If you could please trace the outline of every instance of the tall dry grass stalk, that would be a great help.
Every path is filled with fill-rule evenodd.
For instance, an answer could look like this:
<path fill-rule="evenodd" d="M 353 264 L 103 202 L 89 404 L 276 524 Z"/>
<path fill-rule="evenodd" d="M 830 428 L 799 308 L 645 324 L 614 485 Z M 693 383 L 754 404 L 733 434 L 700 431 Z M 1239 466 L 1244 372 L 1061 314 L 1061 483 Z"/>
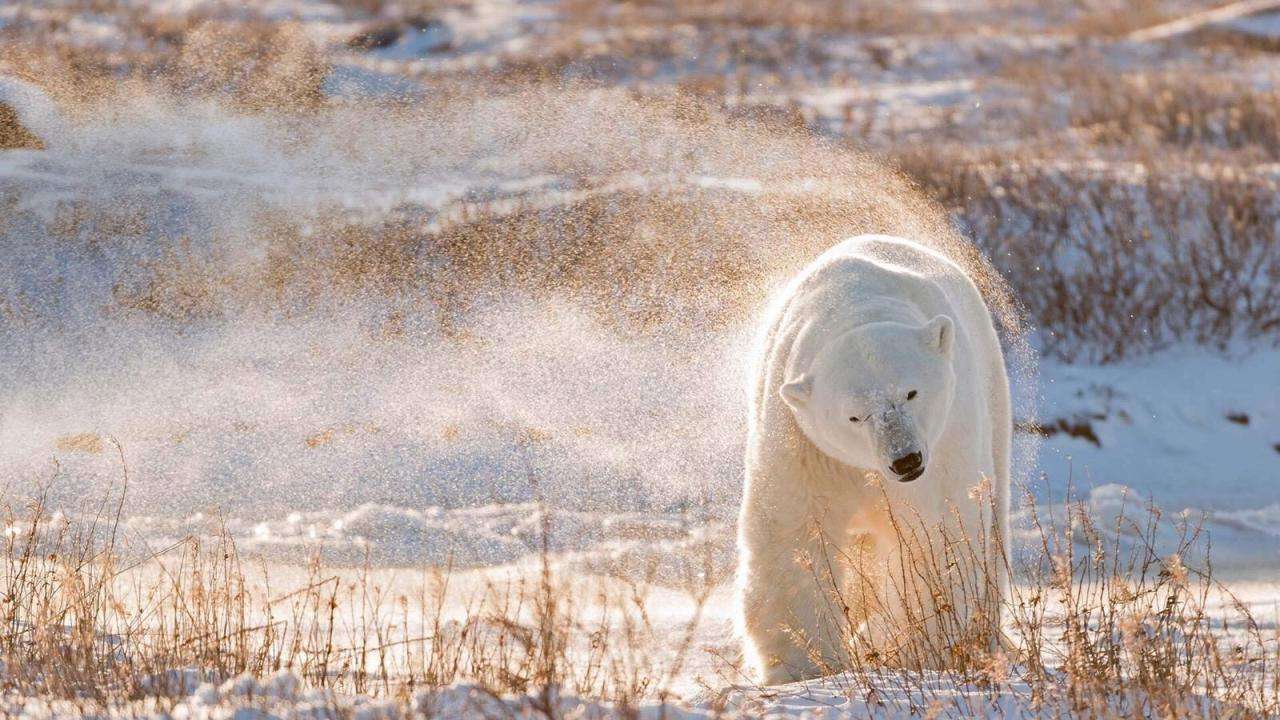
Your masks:
<path fill-rule="evenodd" d="M 427 716 L 447 710 L 433 700 L 445 686 L 470 682 L 485 699 L 519 695 L 534 713 L 555 716 L 564 695 L 601 700 L 625 715 L 643 703 L 680 703 L 689 700 L 673 690 L 698 647 L 695 637 L 715 581 L 690 582 L 695 608 L 683 632 L 674 637 L 649 616 L 653 576 L 585 591 L 560 570 L 549 545 L 551 515 L 543 513 L 543 540 L 528 571 L 471 583 L 449 565 L 425 568 L 410 593 L 377 568 L 326 568 L 313 556 L 297 574 L 243 557 L 225 532 L 209 537 L 188 536 L 160 549 L 137 545 L 120 526 L 125 486 L 91 513 L 74 519 L 50 510 L 38 499 L 22 510 L 7 509 L 0 562 L 0 659 L 9 696 L 61 699 L 86 712 L 131 707 L 145 697 L 152 707 L 173 707 L 205 681 L 215 683 L 246 674 L 264 678 L 282 670 L 323 691 L 335 714 L 341 712 L 343 692 L 376 695 Z M 1071 500 L 1040 513 L 1027 497 L 1032 542 L 1011 556 L 999 535 L 966 532 L 954 523 L 931 527 L 905 507 L 891 509 L 901 562 L 884 572 L 866 571 L 838 588 L 846 614 L 828 619 L 844 640 L 848 658 L 826 687 L 903 710 L 935 707 L 964 715 L 1016 701 L 1045 715 L 1104 717 L 1215 715 L 1265 717 L 1280 712 L 1280 653 L 1274 633 L 1212 575 L 1201 526 L 1184 519 L 1174 546 L 1156 544 L 1157 531 L 1167 520 L 1153 507 L 1100 524 L 1081 503 Z M 849 608 L 861 604 L 879 618 L 886 589 L 903 602 L 889 627 L 850 620 Z M 858 563 L 848 548 L 813 562 L 815 583 L 828 580 L 831 563 Z M 723 657 L 719 674 L 728 683 L 746 677 L 736 658 Z M 1015 576 L 1011 587 L 1001 593 L 993 563 Z M 975 691 L 957 698 L 940 678 Z M 997 597 L 1003 623 L 993 625 Z M 978 487 L 976 501 L 990 500 Z"/>
<path fill-rule="evenodd" d="M 1116 163 L 1045 162 L 1029 151 L 975 153 L 934 149 L 929 153 L 909 153 L 900 158 L 904 170 L 947 207 L 1005 278 L 1036 324 L 1045 353 L 1069 361 L 1115 362 L 1183 343 L 1224 348 L 1243 340 L 1275 344 L 1280 326 L 1280 240 L 1276 223 L 1278 185 L 1271 173 L 1253 172 L 1226 164 L 1189 164 L 1153 155 L 1144 161 Z"/>
<path fill-rule="evenodd" d="M 121 527 L 127 482 L 92 514 L 73 518 L 48 509 L 41 494 L 25 508 L 5 507 L 0 567 L 0 671 L 11 711 L 29 701 L 60 700 L 81 713 L 130 712 L 144 698 L 151 708 L 170 709 L 204 683 L 223 684 L 222 695 L 281 691 L 236 677 L 266 678 L 282 672 L 326 693 L 326 717 L 345 716 L 343 693 L 390 698 L 404 709 L 432 716 L 435 690 L 461 682 L 475 684 L 485 699 L 519 694 L 552 717 L 561 693 L 606 701 L 623 710 L 645 699 L 680 700 L 673 686 L 693 646 L 693 632 L 714 584 L 686 587 L 695 601 L 694 618 L 679 638 L 653 623 L 646 608 L 653 576 L 599 584 L 574 582 L 551 556 L 551 514 L 543 511 L 543 538 L 531 566 L 465 583 L 451 565 L 424 568 L 417 583 L 396 584 L 378 567 L 326 568 L 314 554 L 301 569 L 269 565 L 241 555 L 226 530 L 209 537 L 190 535 L 162 548 L 139 546 Z"/>
<path fill-rule="evenodd" d="M 1015 711 L 1049 717 L 1273 717 L 1280 709 L 1280 640 L 1275 623 L 1260 622 L 1229 587 L 1214 579 L 1204 525 L 1191 517 L 1173 520 L 1174 538 L 1156 538 L 1171 523 L 1156 506 L 1133 504 L 1134 514 L 1121 513 L 1103 523 L 1068 488 L 1065 502 L 1041 512 L 1028 492 L 1023 502 L 1028 510 L 1024 542 L 1008 553 L 998 533 L 968 532 L 957 519 L 930 524 L 909 508 L 888 506 L 897 539 L 888 554 L 828 546 L 824 557 L 799 559 L 814 570 L 812 578 L 838 598 L 825 621 L 842 637 L 844 665 L 825 668 L 850 698 L 875 698 L 876 704 L 907 714 L 931 708 L 943 715 L 968 717 Z M 999 569 L 1015 577 L 1009 588 L 999 587 Z M 990 502 L 989 489 L 977 488 L 977 500 Z M 888 626 L 878 625 L 891 611 L 896 619 Z M 822 666 L 817 642 L 811 660 Z M 998 629 L 991 623 L 994 613 L 1001 617 Z M 836 565 L 854 572 L 835 573 Z"/>

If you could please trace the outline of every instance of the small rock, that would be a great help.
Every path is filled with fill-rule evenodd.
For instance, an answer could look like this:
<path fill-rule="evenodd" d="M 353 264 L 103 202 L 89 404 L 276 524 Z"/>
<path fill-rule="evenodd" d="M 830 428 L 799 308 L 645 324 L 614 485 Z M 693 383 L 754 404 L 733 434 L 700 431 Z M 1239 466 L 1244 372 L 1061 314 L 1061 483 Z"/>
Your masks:
<path fill-rule="evenodd" d="M 378 24 L 370 27 L 347 40 L 347 47 L 358 50 L 373 50 L 391 46 L 403 35 L 404 29 L 398 22 Z"/>

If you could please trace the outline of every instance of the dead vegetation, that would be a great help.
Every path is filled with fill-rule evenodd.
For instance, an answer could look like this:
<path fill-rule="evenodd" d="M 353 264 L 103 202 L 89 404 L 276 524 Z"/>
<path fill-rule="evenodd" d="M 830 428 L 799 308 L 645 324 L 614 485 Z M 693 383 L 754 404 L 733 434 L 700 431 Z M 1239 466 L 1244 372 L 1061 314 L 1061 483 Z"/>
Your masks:
<path fill-rule="evenodd" d="M 1068 24 L 1071 30 L 1081 37 L 1089 38 L 1106 37 L 1117 38 L 1138 30 L 1159 24 L 1170 17 L 1170 3 L 1159 0 L 1101 0 L 1096 2 L 1079 0 L 1069 3 L 1063 3 L 1069 14 Z"/>
<path fill-rule="evenodd" d="M 1275 342 L 1280 336 L 1280 297 L 1275 290 L 1280 271 L 1276 230 L 1276 148 L 1280 146 L 1280 97 L 1272 86 L 1219 73 L 1200 74 L 1190 67 L 1113 71 L 1096 48 L 1067 50 L 1061 57 L 1006 65 L 999 76 L 1028 93 L 1030 101 L 1019 110 L 1019 141 L 974 148 L 943 140 L 907 147 L 890 143 L 885 149 L 926 193 L 939 200 L 1009 282 L 1037 326 L 1044 351 L 1061 359 L 1112 362 L 1186 342 L 1225 349 L 1238 341 Z"/>
<path fill-rule="evenodd" d="M 196 97 L 213 99 L 244 111 L 285 113 L 315 110 L 325 102 L 322 85 L 330 70 L 328 57 L 297 24 L 264 18 L 253 11 L 217 13 L 198 11 L 180 15 L 149 11 L 145 5 L 107 3 L 89 8 L 111 21 L 101 34 L 109 40 L 103 44 L 87 43 L 75 32 L 79 2 L 55 7 L 18 7 L 15 15 L 0 27 L 0 38 L 7 50 L 0 60 L 0 72 L 29 79 L 62 101 L 65 110 L 99 111 L 102 99 L 117 97 L 123 85 L 152 83 L 160 77 L 172 92 L 189 100 Z"/>
<path fill-rule="evenodd" d="M 558 717 L 561 696 L 607 701 L 621 715 L 643 702 L 687 703 L 670 685 L 686 661 L 717 649 L 696 642 L 698 624 L 717 581 L 695 570 L 682 582 L 693 608 L 674 638 L 651 618 L 645 601 L 654 586 L 651 574 L 597 586 L 570 580 L 547 543 L 552 515 L 546 514 L 535 561 L 521 572 L 482 580 L 447 566 L 428 568 L 405 583 L 369 567 L 327 568 L 314 559 L 301 568 L 268 567 L 240 554 L 226 534 L 184 536 L 165 548 L 139 548 L 118 527 L 122 496 L 113 496 L 86 517 L 50 514 L 40 502 L 8 512 L 0 565 L 0 656 L 6 669 L 7 710 L 20 712 L 23 696 L 64 703 L 80 712 L 137 712 L 139 697 L 168 712 L 191 696 L 213 706 L 246 693 L 302 699 L 329 714 L 351 711 L 345 692 L 381 697 L 406 714 L 457 713 L 456 698 L 438 695 L 446 686 L 470 682 L 481 702 L 515 695 L 533 716 Z M 853 699 L 880 698 L 886 709 L 935 708 L 936 715 L 969 715 L 1014 692 L 1026 706 L 1051 717 L 1201 716 L 1268 717 L 1280 710 L 1277 637 L 1243 603 L 1213 579 L 1208 563 L 1191 561 L 1206 545 L 1194 518 L 1169 519 L 1150 506 L 1111 518 L 1095 518 L 1082 503 L 1069 501 L 1031 519 L 1032 535 L 1013 556 L 989 551 L 1000 539 L 955 540 L 945 528 L 920 525 L 906 507 L 894 510 L 904 557 L 923 579 L 899 625 L 890 629 L 896 646 L 868 645 L 862 626 L 831 617 L 847 643 L 851 665 L 832 680 Z M 1005 565 L 1017 578 L 1002 602 L 1003 639 L 997 649 L 955 608 L 969 596 L 988 597 L 991 563 Z M 958 700 L 929 676 L 895 669 L 939 665 L 951 668 L 941 675 L 972 691 Z M 708 684 L 741 683 L 745 670 L 724 655 Z M 829 582 L 823 569 L 853 559 L 839 554 L 811 563 L 815 582 Z M 875 597 L 885 582 L 868 579 L 862 598 Z M 1176 537 L 1157 546 L 1156 536 L 1172 522 Z"/>
<path fill-rule="evenodd" d="M 939 197 L 1007 279 L 1037 325 L 1045 351 L 1067 360 L 1116 361 L 1186 341 L 1223 348 L 1238 340 L 1275 341 L 1280 324 L 1280 238 L 1276 237 L 1277 189 L 1275 177 L 1224 166 L 1178 165 L 1153 157 L 1151 163 L 1093 167 L 1075 165 L 1055 166 L 1022 155 L 975 157 L 960 153 L 945 161 L 938 152 L 904 161 L 904 168 L 930 193 Z"/>
<path fill-rule="evenodd" d="M 857 225 L 858 207 L 842 202 L 689 188 L 681 192 L 610 191 L 546 208 L 526 203 L 504 212 L 473 203 L 457 207 L 455 218 L 432 229 L 411 221 L 370 226 L 334 220 L 303 236 L 297 226 L 284 222 L 274 225 L 263 261 L 232 277 L 222 256 L 194 253 L 182 242 L 154 261 L 142 262 L 115 285 L 114 300 L 120 308 L 185 323 L 252 308 L 304 310 L 347 298 L 426 295 L 427 309 L 445 324 L 460 324 L 476 306 L 506 294 L 573 298 L 628 333 L 677 318 L 697 317 L 710 328 L 738 319 L 764 299 L 761 277 L 775 272 L 759 248 L 786 243 L 793 234 L 807 238 L 796 254 L 827 246 L 848 235 L 827 222 L 834 215 L 846 215 L 849 228 Z M 726 238 L 711 248 L 708 237 Z"/>
<path fill-rule="evenodd" d="M 0 150 L 15 149 L 43 149 L 44 145 L 41 141 L 19 122 L 17 115 L 13 109 L 7 105 L 0 103 Z"/>
<path fill-rule="evenodd" d="M 1031 97 L 1022 120 L 1022 130 L 1031 138 L 1051 136 L 1066 131 L 1077 134 L 1071 146 L 1078 151 L 1095 144 L 1108 155 L 1133 156 L 1154 150 L 1194 159 L 1229 159 L 1238 163 L 1275 161 L 1280 133 L 1280 93 L 1270 84 L 1226 74 L 1200 74 L 1187 67 L 1098 72 L 1107 61 L 1093 49 L 1073 50 L 1061 58 L 1010 63 L 1001 69 L 1000 77 L 1011 82 Z"/>
<path fill-rule="evenodd" d="M 1073 124 L 1091 131 L 1098 142 L 1109 144 L 1139 144 L 1145 138 L 1182 148 L 1249 150 L 1267 160 L 1275 160 L 1280 141 L 1280 93 L 1221 78 L 1206 79 L 1194 76 L 1146 74 L 1127 76 L 1092 74 L 1086 78 L 1083 74 L 1076 79 L 1085 81 L 1074 86 L 1071 112 Z"/>
<path fill-rule="evenodd" d="M 325 568 L 313 557 L 304 568 L 269 568 L 239 554 L 228 534 L 183 537 L 165 548 L 136 548 L 119 527 L 123 494 L 104 500 L 94 513 L 73 519 L 48 511 L 39 499 L 23 510 L 6 509 L 0 568 L 0 657 L 5 667 L 5 712 L 21 712 L 23 702 L 64 702 L 79 713 L 113 710 L 128 716 L 136 698 L 168 711 L 207 682 L 227 696 L 260 691 L 248 677 L 298 677 L 306 686 L 325 690 L 316 712 L 345 714 L 350 709 L 335 692 L 382 696 L 406 710 L 433 716 L 433 692 L 462 681 L 479 685 L 484 700 L 514 694 L 548 698 L 562 692 L 609 701 L 622 708 L 651 697 L 677 699 L 668 687 L 688 653 L 698 611 L 681 641 L 652 624 L 645 603 L 654 577 L 641 572 L 628 582 L 575 584 L 554 562 L 547 544 L 551 528 L 543 527 L 541 548 L 530 548 L 540 560 L 517 573 L 499 573 L 479 583 L 448 566 L 423 569 L 414 582 L 400 583 L 370 567 Z M 710 576 L 690 575 L 683 582 L 698 609 L 714 587 Z M 290 686 L 282 699 L 301 698 L 301 688 Z"/>
<path fill-rule="evenodd" d="M 314 110 L 324 102 L 322 84 L 329 71 L 329 62 L 296 25 L 255 22 L 222 22 L 210 20 L 196 25 L 185 33 L 181 41 L 181 49 L 170 77 L 178 92 L 230 98 L 234 103 L 251 110 L 294 111 Z"/>
<path fill-rule="evenodd" d="M 410 221 L 377 225 L 321 222 L 304 237 L 290 221 L 273 223 L 261 261 L 229 273 L 225 257 L 192 251 L 181 242 L 158 259 L 141 263 L 118 280 L 113 300 L 118 306 L 184 324 L 244 311 L 305 312 L 337 307 L 359 297 L 415 298 L 412 312 L 431 314 L 442 328 L 462 328 L 472 311 L 499 297 L 571 298 L 622 332 L 636 332 L 676 320 L 713 328 L 741 321 L 764 300 L 769 281 L 846 236 L 885 230 L 884 218 L 849 198 L 670 187 L 665 192 L 608 191 L 560 204 L 497 210 L 474 204 L 459 205 L 450 220 L 429 227 Z M 1036 328 L 1043 352 L 1068 361 L 1114 362 L 1185 342 L 1225 349 L 1238 341 L 1273 342 L 1280 334 L 1280 239 L 1274 219 L 1280 211 L 1276 178 L 1226 166 L 1170 165 L 1167 160 L 1098 167 L 1044 164 L 1031 155 L 979 155 L 931 148 L 927 154 L 899 157 L 903 169 L 951 212 L 952 217 L 998 270 Z"/>
<path fill-rule="evenodd" d="M 637 4 L 637 11 L 650 18 L 675 23 L 683 22 L 708 23 L 753 28 L 785 28 L 826 32 L 893 33 L 909 28 L 916 13 L 899 5 L 881 0 L 856 4 L 840 0 L 805 0 L 797 3 L 784 0 L 766 0 L 762 2 L 751 2 L 744 0 L 697 0 L 690 2 L 648 0 Z"/>
<path fill-rule="evenodd" d="M 1012 556 L 990 550 L 1000 545 L 998 536 L 964 537 L 961 526 L 925 525 L 907 508 L 893 510 L 901 565 L 911 571 L 868 575 L 860 558 L 839 550 L 810 561 L 816 582 L 832 585 L 831 567 L 846 564 L 854 576 L 838 589 L 844 608 L 904 591 L 908 599 L 903 621 L 884 634 L 898 643 L 889 649 L 868 639 L 866 627 L 837 614 L 828 620 L 840 628 L 853 669 L 845 675 L 849 693 L 876 687 L 882 667 L 951 667 L 965 685 L 987 688 L 994 696 L 1000 688 L 1023 683 L 1040 715 L 1049 717 L 1198 716 L 1268 717 L 1280 709 L 1280 694 L 1274 681 L 1280 666 L 1276 634 L 1252 615 L 1247 605 L 1213 579 L 1202 525 L 1194 517 L 1166 518 L 1157 507 L 1130 502 L 1114 518 L 1097 517 L 1067 489 L 1065 502 L 1041 515 L 1028 497 L 1030 534 Z M 1002 567 L 1016 577 L 1002 604 L 1002 640 L 994 645 L 982 631 L 985 615 L 961 616 L 955 606 L 977 607 L 994 592 L 991 567 Z M 950 701 L 907 679 L 904 683 L 911 708 L 945 708 Z M 1157 535 L 1166 523 L 1175 531 L 1157 547 Z"/>

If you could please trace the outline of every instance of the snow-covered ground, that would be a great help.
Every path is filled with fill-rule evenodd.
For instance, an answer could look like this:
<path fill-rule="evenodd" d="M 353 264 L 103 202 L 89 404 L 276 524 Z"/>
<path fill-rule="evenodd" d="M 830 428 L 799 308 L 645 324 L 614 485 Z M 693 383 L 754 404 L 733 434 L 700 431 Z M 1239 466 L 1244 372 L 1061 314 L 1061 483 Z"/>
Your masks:
<path fill-rule="evenodd" d="M 714 699 L 698 703 L 658 702 L 624 705 L 587 699 L 556 690 L 523 696 L 497 697 L 482 688 L 461 683 L 435 692 L 417 691 L 406 702 L 304 689 L 300 679 L 284 670 L 264 678 L 238 676 L 218 683 L 199 680 L 197 673 L 190 673 L 192 690 L 162 712 L 141 702 L 119 711 L 134 717 L 171 717 L 182 720 L 233 718 L 240 720 L 308 720 L 347 716 L 360 720 L 398 720 L 402 718 L 524 718 L 569 717 L 586 720 L 623 717 L 641 720 L 678 720 L 770 718 L 840 719 L 845 718 L 909 719 L 932 716 L 1035 718 L 1069 713 L 1071 705 L 1064 699 L 1032 702 L 1029 688 L 1018 683 L 999 691 L 927 673 L 914 687 L 862 693 L 852 681 L 839 679 L 782 686 L 765 692 L 750 688 L 728 688 Z M 72 701 L 9 703 L 0 698 L 0 708 L 23 720 L 44 720 L 80 714 L 80 708 Z M 1118 715 L 1144 707 L 1144 698 L 1137 697 L 1110 706 Z M 1189 710 L 1211 717 L 1222 708 L 1206 700 L 1190 704 Z M 881 679 L 890 689 L 898 679 L 886 672 Z"/>
<path fill-rule="evenodd" d="M 1037 464 L 1046 496 L 1052 488 L 1061 494 L 1070 480 L 1079 497 L 1087 497 L 1101 512 L 1111 512 L 1127 493 L 1131 512 L 1152 501 L 1168 513 L 1186 512 L 1191 519 L 1204 514 L 1212 539 L 1216 571 L 1234 576 L 1272 578 L 1280 571 L 1280 411 L 1280 393 L 1276 393 L 1276 378 L 1280 378 L 1280 352 L 1259 351 L 1232 358 L 1196 349 L 1176 349 L 1129 363 L 1101 366 L 1047 364 L 1041 365 L 1044 400 L 1039 422 L 1051 434 L 1041 448 Z"/>
<path fill-rule="evenodd" d="M 185 537 L 229 533 L 243 553 L 269 561 L 279 575 L 315 552 L 335 567 L 372 563 L 394 588 L 396 569 L 451 563 L 465 587 L 468 573 L 527 572 L 547 548 L 558 571 L 604 583 L 652 572 L 646 603 L 657 636 L 677 637 L 696 610 L 682 587 L 701 572 L 722 583 L 734 567 L 733 525 L 743 431 L 742 365 L 750 324 L 618 337 L 571 303 L 511 302 L 470 325 L 478 344 L 436 347 L 428 325 L 402 339 L 369 340 L 369 324 L 386 309 L 373 299 L 317 316 L 198 320 L 176 331 L 155 319 L 109 313 L 113 269 L 157 255 L 145 243 L 116 256 L 84 252 L 78 238 L 56 249 L 50 237 L 67 202 L 100 213 L 120 191 L 160 220 L 197 229 L 188 212 L 234 234 L 246 220 L 239 202 L 252 195 L 265 207 L 306 213 L 306 203 L 351 202 L 348 168 L 326 169 L 294 182 L 292 168 L 262 155 L 209 153 L 260 131 L 234 127 L 183 152 L 148 134 L 143 165 L 125 139 L 113 138 L 114 151 L 95 152 L 91 137 L 66 150 L 12 152 L 0 159 L 0 183 L 14 200 L 7 232 L 7 298 L 30 303 L 30 321 L 8 325 L 0 429 L 6 497 L 15 501 L 43 485 L 56 506 L 74 514 L 118 493 L 124 466 L 131 473 L 121 546 L 142 558 Z M 1180 347 L 1127 363 L 1099 366 L 1041 361 L 1034 382 L 1040 402 L 1020 408 L 1022 471 L 1042 516 L 1053 516 L 1070 484 L 1108 529 L 1117 514 L 1141 517 L 1149 500 L 1167 511 L 1163 539 L 1172 547 L 1180 520 L 1206 519 L 1217 577 L 1228 580 L 1263 624 L 1274 623 L 1280 565 L 1280 404 L 1272 389 L 1280 371 L 1280 352 L 1255 347 L 1230 355 Z M 643 717 L 799 715 L 907 717 L 934 709 L 1032 717 L 1043 711 L 1017 683 L 994 690 L 925 675 L 907 684 L 889 672 L 874 694 L 847 677 L 771 690 L 733 687 L 718 658 L 734 654 L 730 589 L 721 584 L 702 613 L 685 673 L 672 685 L 678 704 L 643 706 Z M 198 677 L 172 711 L 174 717 L 221 717 L 236 711 L 281 717 L 317 717 L 339 708 L 358 717 L 396 717 L 408 712 L 537 714 L 546 697 L 494 698 L 476 687 L 458 686 L 397 701 L 305 690 L 288 673 L 266 679 Z M 425 205 L 501 185 L 501 195 L 555 196 L 562 184 L 553 177 L 522 185 L 480 174 L 412 190 L 417 177 L 381 178 L 383 186 Z M 561 711 L 603 717 L 620 709 L 566 692 L 553 698 Z M 56 717 L 68 708 L 23 700 L 9 709 L 35 717 Z M 1038 544 L 1023 507 L 1014 526 L 1027 548 Z M 720 190 L 754 192 L 759 182 L 714 182 Z M 59 282 L 64 293 L 43 292 L 48 282 Z"/>
<path fill-rule="evenodd" d="M 336 105 L 315 121 L 230 111 L 218 102 L 140 93 L 108 116 L 65 118 L 26 84 L 0 80 L 0 97 L 49 148 L 0 151 L 0 498 L 16 505 L 43 491 L 55 509 L 74 516 L 119 496 L 128 469 L 121 547 L 142 558 L 185 537 L 229 534 L 243 552 L 293 574 L 313 552 L 337 568 L 369 563 L 390 588 L 402 569 L 449 563 L 478 588 L 487 573 L 531 573 L 545 549 L 558 570 L 608 584 L 652 572 L 648 606 L 657 636 L 677 637 L 696 612 L 685 590 L 693 577 L 719 584 L 705 610 L 677 689 L 680 707 L 644 706 L 641 717 L 762 716 L 914 716 L 931 714 L 1039 716 L 1017 682 L 996 692 L 928 675 L 881 696 L 836 679 L 765 692 L 734 686 L 713 653 L 734 653 L 729 588 L 744 425 L 744 368 L 752 329 L 749 318 L 719 324 L 690 316 L 634 332 L 619 332 L 574 297 L 503 293 L 470 307 L 461 340 L 428 313 L 430 290 L 325 298 L 307 307 L 204 302 L 197 289 L 176 292 L 199 312 L 177 319 L 126 304 L 144 270 L 212 266 L 227 270 L 210 285 L 220 293 L 268 255 L 263 228 L 283 218 L 306 240 L 336 216 L 373 227 L 384 221 L 434 226 L 469 203 L 499 209 L 550 207 L 622 188 L 670 196 L 701 191 L 747 195 L 778 187 L 770 172 L 789 147 L 734 146 L 730 137 L 669 138 L 642 118 L 611 118 L 617 95 L 521 108 L 518 98 L 371 115 L 365 101 L 430 101 L 421 76 L 458 76 L 556 51 L 546 39 L 565 19 L 549 3 L 488 0 L 442 11 L 433 21 L 396 19 L 396 37 L 364 52 L 345 43 L 371 25 L 330 3 L 278 2 L 261 9 L 294 20 L 329 51 L 334 67 L 322 87 Z M 1165 511 L 1159 537 L 1172 547 L 1182 523 L 1205 522 L 1215 572 L 1272 629 L 1280 589 L 1280 350 L 1259 341 L 1225 353 L 1183 345 L 1119 364 L 1014 363 L 1031 401 L 1018 406 L 1020 473 L 1036 504 L 1018 510 L 1014 533 L 1027 548 L 1039 541 L 1026 524 L 1033 511 L 1052 518 L 1070 489 L 1111 529 L 1117 516 L 1143 516 L 1149 502 Z M 785 83 L 743 60 L 737 105 L 791 104 L 820 131 L 877 141 L 946 131 L 962 138 L 1010 132 L 1028 101 L 995 76 L 997 55 L 1011 62 L 1062 49 L 1058 36 L 1011 33 L 960 39 L 907 34 L 869 45 L 849 34 L 800 38 L 826 60 Z M 356 717 L 392 717 L 410 710 L 443 716 L 546 713 L 593 717 L 619 709 L 565 694 L 500 700 L 467 685 L 393 702 L 303 690 L 288 672 L 262 679 L 214 677 L 187 671 L 173 717 L 321 717 L 338 707 Z M 619 86 L 653 89 L 713 61 L 718 41 L 683 65 L 606 64 Z M 117 51 L 127 46 L 112 17 L 86 15 L 64 31 Z M 0 696 L 0 711 L 58 718 L 73 707 Z M 1157 60 L 1166 51 L 1136 43 L 1108 53 Z M 789 192 L 815 186 L 805 177 L 787 176 Z M 0 29 L 21 16 L 14 8 L 0 8 Z M 734 43 L 761 43 L 761 32 L 744 32 Z"/>

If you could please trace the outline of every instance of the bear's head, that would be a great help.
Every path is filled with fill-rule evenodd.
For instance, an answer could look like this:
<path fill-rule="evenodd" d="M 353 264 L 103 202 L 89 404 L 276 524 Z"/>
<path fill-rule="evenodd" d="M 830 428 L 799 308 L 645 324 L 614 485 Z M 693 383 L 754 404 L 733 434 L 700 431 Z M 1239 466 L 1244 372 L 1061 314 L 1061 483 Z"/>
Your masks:
<path fill-rule="evenodd" d="M 931 447 L 937 444 L 951 407 L 955 383 L 953 364 L 954 326 L 950 317 L 938 316 L 921 326 L 892 322 L 867 323 L 836 338 L 820 350 L 807 370 L 784 384 L 779 391 L 806 436 L 824 453 L 855 468 L 879 471 L 884 478 L 908 482 L 919 478 L 928 468 Z"/>

